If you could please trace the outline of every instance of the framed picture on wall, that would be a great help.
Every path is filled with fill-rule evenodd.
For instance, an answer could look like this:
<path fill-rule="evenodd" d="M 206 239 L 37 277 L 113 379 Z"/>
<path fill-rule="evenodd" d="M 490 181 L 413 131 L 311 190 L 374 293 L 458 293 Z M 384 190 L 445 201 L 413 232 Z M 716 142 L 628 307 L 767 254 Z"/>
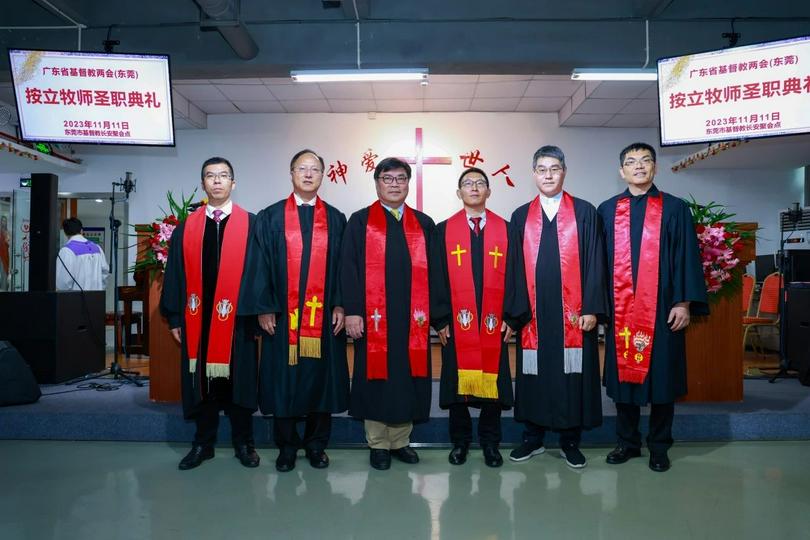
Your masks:
<path fill-rule="evenodd" d="M 106 251 L 105 250 L 105 239 L 106 229 L 103 227 L 83 227 L 82 231 L 82 235 L 88 240 L 95 243 L 101 247 L 102 252 Z"/>

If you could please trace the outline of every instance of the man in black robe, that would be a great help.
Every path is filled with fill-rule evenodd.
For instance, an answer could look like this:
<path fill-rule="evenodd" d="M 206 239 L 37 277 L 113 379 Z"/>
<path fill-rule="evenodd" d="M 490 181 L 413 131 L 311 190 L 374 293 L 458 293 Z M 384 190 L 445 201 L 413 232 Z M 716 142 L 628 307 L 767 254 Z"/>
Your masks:
<path fill-rule="evenodd" d="M 251 269 L 255 274 L 250 281 L 252 299 L 263 331 L 259 405 L 263 414 L 274 415 L 273 430 L 274 441 L 279 450 L 276 467 L 281 473 L 294 469 L 298 448 L 304 448 L 311 465 L 316 468 L 325 468 L 330 464 L 325 451 L 331 432 L 332 414 L 345 411 L 348 407 L 349 384 L 345 334 L 343 330 L 344 317 L 338 282 L 340 244 L 346 223 L 345 217 L 340 211 L 318 199 L 317 194 L 322 182 L 324 171 L 324 160 L 313 151 L 307 149 L 294 154 L 290 166 L 294 200 L 300 231 L 301 254 L 297 306 L 299 314 L 309 314 L 310 308 L 306 306 L 308 282 L 312 287 L 316 272 L 310 271 L 313 249 L 313 230 L 315 226 L 316 202 L 322 203 L 326 213 L 326 249 L 318 248 L 318 253 L 325 258 L 326 269 L 322 295 L 319 301 L 323 310 L 319 357 L 307 357 L 301 349 L 293 350 L 291 362 L 289 333 L 291 318 L 288 303 L 288 274 L 290 263 L 285 226 L 285 213 L 288 209 L 289 198 L 278 202 L 261 211 L 257 216 L 254 236 L 256 260 Z M 303 438 L 297 430 L 297 423 L 302 420 L 306 421 Z M 293 322 L 293 331 L 301 326 Z"/>
<path fill-rule="evenodd" d="M 501 411 L 512 407 L 513 394 L 509 363 L 508 346 L 503 342 L 500 351 L 496 384 L 497 398 L 491 398 L 459 393 L 459 370 L 455 333 L 450 331 L 456 316 L 453 310 L 451 291 L 456 284 L 448 268 L 447 253 L 456 246 L 447 239 L 448 219 L 436 225 L 431 250 L 431 320 L 442 344 L 442 366 L 440 386 L 440 407 L 449 410 L 449 430 L 453 447 L 448 458 L 450 464 L 459 465 L 465 463 L 472 438 L 472 424 L 469 407 L 479 408 L 478 434 L 486 465 L 493 467 L 501 467 L 503 460 L 498 448 L 501 441 Z M 482 312 L 485 264 L 493 264 L 492 258 L 485 253 L 484 240 L 488 216 L 493 220 L 501 220 L 500 216 L 486 212 L 486 202 L 491 194 L 488 177 L 482 169 L 470 168 L 462 172 L 458 181 L 457 195 L 463 203 L 468 229 L 471 253 L 462 255 L 470 257 L 476 309 L 471 330 L 481 336 L 487 331 L 487 313 Z M 506 243 L 500 247 L 502 253 L 508 252 Z M 493 324 L 501 336 L 501 324 Z M 499 305 L 498 318 L 502 316 Z M 505 283 L 500 282 L 501 292 Z"/>
<path fill-rule="evenodd" d="M 614 323 L 607 325 L 605 355 L 604 383 L 608 394 L 616 403 L 618 447 L 607 456 L 607 463 L 618 464 L 640 455 L 641 437 L 639 430 L 640 406 L 651 404 L 649 435 L 646 440 L 650 451 L 649 467 L 656 472 L 668 471 L 670 463 L 667 453 L 673 442 L 671 432 L 674 415 L 674 401 L 687 393 L 686 381 L 685 330 L 690 321 L 690 315 L 708 314 L 707 297 L 696 234 L 689 208 L 683 200 L 659 191 L 653 183 L 656 171 L 656 154 L 654 148 L 644 143 L 633 143 L 620 153 L 620 174 L 629 187 L 624 192 L 602 203 L 598 210 L 604 229 L 609 274 L 608 291 L 613 291 L 616 269 L 614 250 L 616 236 L 615 223 L 617 204 L 621 199 L 629 198 L 630 234 L 630 253 L 622 255 L 631 257 L 633 288 L 638 286 L 638 272 L 645 218 L 650 197 L 663 196 L 660 238 L 659 269 L 653 344 L 647 376 L 642 384 L 619 381 Z M 614 296 L 610 294 L 611 315 L 615 316 Z"/>
<path fill-rule="evenodd" d="M 245 467 L 257 467 L 260 461 L 254 446 L 252 416 L 257 407 L 256 318 L 246 300 L 246 272 L 242 276 L 233 335 L 228 377 L 207 377 L 206 362 L 223 243 L 232 212 L 237 208 L 231 200 L 231 193 L 235 186 L 233 168 L 228 160 L 214 156 L 203 163 L 201 174 L 202 186 L 208 197 L 208 204 L 197 212 L 206 212 L 202 242 L 202 298 L 194 298 L 201 308 L 202 325 L 197 358 L 193 370 L 190 365 L 186 340 L 187 332 L 185 313 L 190 300 L 187 289 L 188 272 L 184 260 L 184 234 L 188 221 L 181 224 L 173 231 L 165 274 L 160 304 L 161 313 L 167 318 L 173 336 L 181 345 L 181 373 L 183 410 L 186 418 L 195 420 L 196 428 L 192 449 L 179 463 L 179 469 L 185 470 L 197 467 L 205 460 L 213 457 L 219 421 L 219 411 L 223 409 L 230 420 L 235 455 Z M 254 216 L 249 214 L 248 231 L 252 229 Z M 249 242 L 245 259 L 249 261 Z"/>
<path fill-rule="evenodd" d="M 524 246 L 524 235 L 531 202 L 519 207 L 510 218 L 510 241 L 504 318 L 508 325 L 518 322 L 512 329 L 523 328 L 517 344 L 515 399 L 515 419 L 525 425 L 522 444 L 510 453 L 510 460 L 523 461 L 544 452 L 543 438 L 548 429 L 559 433 L 561 454 L 571 468 L 583 468 L 587 462 L 579 447 L 582 430 L 601 426 L 602 419 L 597 322 L 597 317 L 606 314 L 604 249 L 596 210 L 590 203 L 571 196 L 576 227 L 581 288 L 581 312 L 563 316 L 564 299 L 561 266 L 562 248 L 557 235 L 566 194 L 562 191 L 566 173 L 565 156 L 557 146 L 543 146 L 535 153 L 533 159 L 534 177 L 538 188 L 542 227 L 539 246 Z M 536 368 L 531 368 L 522 345 L 522 335 L 534 324 L 525 271 L 526 247 L 537 253 L 535 270 L 537 339 Z M 564 323 L 573 331 L 582 331 L 581 362 L 567 362 Z"/>
<path fill-rule="evenodd" d="M 374 175 L 378 199 L 383 208 L 386 227 L 385 244 L 384 276 L 376 275 L 375 279 L 384 280 L 387 315 L 387 379 L 368 378 L 367 337 L 369 326 L 377 324 L 376 314 L 366 313 L 366 259 L 366 244 L 370 213 L 374 205 L 355 212 L 349 219 L 343 241 L 341 260 L 341 286 L 346 317 L 346 332 L 354 341 L 354 363 L 349 412 L 351 416 L 363 420 L 370 451 L 370 462 L 373 467 L 382 470 L 390 468 L 391 455 L 406 463 L 418 463 L 418 454 L 408 445 L 413 423 L 429 419 L 431 394 L 430 345 L 425 353 L 427 376 L 412 376 L 409 361 L 409 338 L 411 314 L 411 260 L 404 222 L 407 213 L 416 220 L 424 235 L 427 252 L 430 248 L 430 238 L 435 226 L 429 216 L 405 206 L 411 174 L 410 166 L 398 158 L 386 158 L 378 163 Z"/>

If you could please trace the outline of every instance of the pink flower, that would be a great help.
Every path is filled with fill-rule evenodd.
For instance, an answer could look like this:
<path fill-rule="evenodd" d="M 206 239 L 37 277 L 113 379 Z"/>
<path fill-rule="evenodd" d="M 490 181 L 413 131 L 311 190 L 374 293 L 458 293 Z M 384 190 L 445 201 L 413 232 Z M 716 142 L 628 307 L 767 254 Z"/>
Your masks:
<path fill-rule="evenodd" d="M 175 225 L 164 223 L 160 224 L 160 229 L 158 234 L 158 238 L 161 242 L 166 241 L 167 243 L 170 239 L 175 228 Z"/>

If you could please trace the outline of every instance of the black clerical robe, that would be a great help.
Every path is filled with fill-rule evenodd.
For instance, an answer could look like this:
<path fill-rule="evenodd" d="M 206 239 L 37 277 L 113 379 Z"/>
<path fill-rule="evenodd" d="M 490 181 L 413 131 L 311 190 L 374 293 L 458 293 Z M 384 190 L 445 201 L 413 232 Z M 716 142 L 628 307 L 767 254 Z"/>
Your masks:
<path fill-rule="evenodd" d="M 653 185 L 646 194 L 633 197 L 628 190 L 602 203 L 598 210 L 604 231 L 609 274 L 608 289 L 610 313 L 613 313 L 614 229 L 616 207 L 618 199 L 630 197 L 631 256 L 634 287 L 636 282 L 644 219 L 649 195 L 663 194 L 663 206 L 660 243 L 658 295 L 655 322 L 655 333 L 648 375 L 643 384 L 619 383 L 616 358 L 614 326 L 612 321 L 606 326 L 604 383 L 608 395 L 617 403 L 644 405 L 648 403 L 671 403 L 687 393 L 685 346 L 685 330 L 672 333 L 667 322 L 670 311 L 676 303 L 689 301 L 691 315 L 708 314 L 707 296 L 696 234 L 689 208 L 682 199 L 661 192 Z"/>
<path fill-rule="evenodd" d="M 551 221 L 543 210 L 543 224 L 535 271 L 538 330 L 538 375 L 523 374 L 523 353 L 521 345 L 521 335 L 532 316 L 525 274 L 523 244 L 525 226 L 530 202 L 516 209 L 510 220 L 504 317 L 508 325 L 515 321 L 522 330 L 516 337 L 517 344 L 515 398 L 515 419 L 554 429 L 564 429 L 580 427 L 587 429 L 599 426 L 602 422 L 601 393 L 597 328 L 583 334 L 582 373 L 564 373 L 564 344 L 561 273 L 557 228 L 557 214 Z M 582 296 L 582 315 L 595 315 L 599 318 L 607 313 L 605 286 L 605 269 L 603 240 L 596 211 L 593 205 L 581 199 L 573 198 L 578 237 Z"/>
<path fill-rule="evenodd" d="M 496 400 L 458 394 L 458 368 L 455 345 L 455 330 L 453 324 L 454 316 L 451 303 L 451 289 L 453 285 L 447 268 L 447 251 L 454 248 L 446 246 L 446 237 L 447 221 L 443 221 L 436 226 L 431 244 L 430 267 L 431 306 L 430 314 L 432 326 L 437 329 L 450 325 L 450 338 L 442 350 L 442 364 L 440 384 L 440 407 L 445 409 L 454 403 L 465 403 L 472 406 L 478 406 L 482 403 Z M 476 299 L 477 312 L 474 321 L 482 321 L 482 308 L 484 269 L 484 235 L 486 225 L 478 236 L 470 228 L 471 254 L 471 262 Z M 500 356 L 497 382 L 498 396 L 497 402 L 505 409 L 511 408 L 513 401 L 513 392 L 509 364 L 508 344 L 503 344 Z"/>
<path fill-rule="evenodd" d="M 188 418 L 195 416 L 197 407 L 207 393 L 209 380 L 205 377 L 205 362 L 222 242 L 230 217 L 221 220 L 218 233 L 216 224 L 212 218 L 206 218 L 202 251 L 202 278 L 203 284 L 202 307 L 203 318 L 201 331 L 200 352 L 195 373 L 189 373 L 189 361 L 187 353 L 185 319 L 184 315 L 187 302 L 186 277 L 183 252 L 184 224 L 180 224 L 172 234 L 160 303 L 161 314 L 167 318 L 170 328 L 182 328 L 181 357 L 181 374 L 182 396 L 184 415 Z M 231 387 L 232 403 L 255 411 L 257 407 L 257 351 L 255 337 L 257 329 L 256 318 L 247 301 L 247 262 L 251 260 L 250 245 L 248 241 L 246 256 L 246 266 L 242 277 L 234 331 L 229 383 Z M 255 224 L 255 215 L 249 214 L 249 235 Z"/>
<path fill-rule="evenodd" d="M 428 377 L 410 377 L 409 345 L 411 262 L 402 222 L 393 217 L 390 212 L 384 211 L 387 222 L 385 269 L 388 336 L 388 378 L 384 380 L 368 380 L 366 373 L 366 332 L 361 339 L 354 340 L 354 363 L 349 412 L 352 417 L 390 423 L 398 423 L 426 421 L 430 414 L 431 386 L 430 344 L 427 351 Z M 365 248 L 369 209 L 365 208 L 354 213 L 349 219 L 343 241 L 341 260 L 341 282 L 345 314 L 365 317 Z M 408 210 L 413 212 L 425 234 L 427 252 L 430 252 L 431 236 L 435 226 L 430 217 L 418 211 Z"/>
<path fill-rule="evenodd" d="M 338 280 L 341 241 L 346 223 L 345 215 L 326 202 L 328 237 L 321 342 L 321 358 L 300 357 L 297 365 L 289 365 L 289 352 L 288 273 L 287 250 L 285 235 L 285 199 L 262 210 L 257 216 L 254 231 L 249 283 L 251 310 L 259 314 L 276 313 L 276 331 L 272 336 L 263 331 L 260 371 L 260 385 L 259 405 L 263 414 L 272 414 L 279 417 L 297 417 L 313 412 L 341 413 L 348 408 L 349 383 L 345 331 L 334 337 L 332 323 L 332 312 L 335 307 L 343 307 Z M 297 208 L 303 245 L 299 285 L 299 313 L 309 312 L 304 306 L 307 280 L 310 266 L 315 206 L 301 205 Z"/>

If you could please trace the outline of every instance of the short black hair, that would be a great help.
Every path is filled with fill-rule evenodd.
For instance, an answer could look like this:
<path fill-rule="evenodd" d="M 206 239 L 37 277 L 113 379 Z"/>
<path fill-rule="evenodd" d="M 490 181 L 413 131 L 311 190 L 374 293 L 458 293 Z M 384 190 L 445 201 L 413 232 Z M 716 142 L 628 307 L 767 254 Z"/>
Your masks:
<path fill-rule="evenodd" d="M 204 162 L 201 168 L 201 180 L 204 180 L 204 174 L 205 168 L 211 165 L 224 164 L 228 166 L 232 179 L 235 179 L 234 169 L 231 163 L 226 159 L 222 157 L 215 156 L 208 159 Z"/>
<path fill-rule="evenodd" d="M 545 145 L 538 149 L 533 156 L 532 169 L 535 168 L 538 160 L 544 157 L 548 157 L 556 159 L 559 161 L 564 170 L 566 169 L 565 158 L 563 151 L 559 147 L 551 145 Z"/>
<path fill-rule="evenodd" d="M 486 183 L 487 188 L 489 188 L 489 182 L 487 174 L 483 170 L 475 167 L 471 167 L 464 170 L 461 174 L 458 179 L 458 187 L 460 190 L 462 180 L 467 174 L 472 173 L 478 173 L 482 175 Z"/>
<path fill-rule="evenodd" d="M 81 233 L 83 226 L 82 222 L 76 217 L 72 217 L 64 220 L 62 224 L 62 229 L 66 236 L 70 237 Z"/>
<path fill-rule="evenodd" d="M 650 152 L 653 162 L 656 162 L 656 152 L 654 148 L 650 145 L 646 143 L 640 142 L 636 142 L 629 145 L 623 149 L 620 153 L 620 167 L 624 165 L 624 161 L 626 154 L 632 151 L 642 150 L 646 150 Z"/>
<path fill-rule="evenodd" d="M 387 157 L 380 161 L 377 165 L 374 172 L 374 179 L 377 180 L 382 173 L 401 168 L 405 170 L 409 180 L 411 177 L 411 168 L 409 164 L 399 158 L 393 157 Z"/>
<path fill-rule="evenodd" d="M 290 170 L 292 171 L 294 165 L 297 160 L 302 156 L 306 154 L 311 154 L 315 156 L 319 161 L 321 165 L 322 171 L 325 170 L 325 164 L 323 158 L 313 150 L 307 148 L 299 151 L 292 158 L 290 162 Z"/>

